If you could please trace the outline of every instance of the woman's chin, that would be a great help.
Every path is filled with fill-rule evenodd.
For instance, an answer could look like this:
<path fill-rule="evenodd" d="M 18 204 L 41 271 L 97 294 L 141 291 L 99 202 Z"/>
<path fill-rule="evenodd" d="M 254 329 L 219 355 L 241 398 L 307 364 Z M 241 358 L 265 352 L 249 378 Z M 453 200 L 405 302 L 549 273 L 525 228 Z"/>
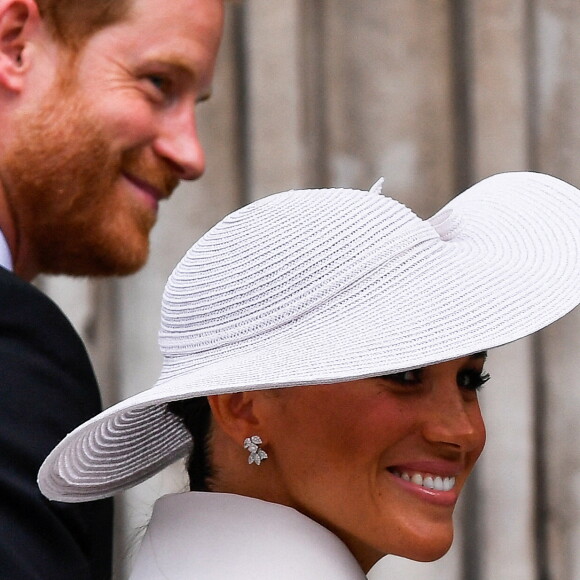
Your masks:
<path fill-rule="evenodd" d="M 419 546 L 415 546 L 410 550 L 402 554 L 397 554 L 405 558 L 420 562 L 431 562 L 442 558 L 449 550 L 451 546 L 451 541 L 438 543 L 434 542 L 429 545 Z"/>
<path fill-rule="evenodd" d="M 373 542 L 370 537 L 364 539 L 337 533 L 349 548 L 363 569 L 367 571 L 379 560 L 386 556 L 392 555 L 419 562 L 431 562 L 439 559 L 445 555 L 451 547 L 453 540 L 453 525 L 441 529 L 438 525 L 430 526 L 430 531 L 423 526 L 418 526 L 414 529 L 401 527 L 396 537 L 391 534 L 383 535 L 382 541 L 377 541 L 376 535 Z"/>
<path fill-rule="evenodd" d="M 435 528 L 432 534 L 425 534 L 417 535 L 410 541 L 406 542 L 399 547 L 400 549 L 390 553 L 409 559 L 420 562 L 431 562 L 439 559 L 445 555 L 451 547 L 453 540 L 453 530 L 451 526 L 449 529 L 444 532 L 439 529 L 438 534 Z"/>

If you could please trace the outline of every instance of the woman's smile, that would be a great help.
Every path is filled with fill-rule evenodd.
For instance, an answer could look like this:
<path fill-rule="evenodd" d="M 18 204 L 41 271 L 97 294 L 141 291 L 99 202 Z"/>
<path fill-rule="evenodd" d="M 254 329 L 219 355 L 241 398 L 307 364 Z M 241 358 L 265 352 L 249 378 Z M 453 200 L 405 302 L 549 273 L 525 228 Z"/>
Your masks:
<path fill-rule="evenodd" d="M 298 387 L 256 393 L 265 419 L 260 425 L 261 436 L 267 444 L 269 458 L 267 466 L 259 476 L 263 478 L 267 469 L 276 482 L 268 486 L 281 491 L 272 500 L 295 508 L 327 526 L 346 542 L 359 561 L 372 562 L 383 555 L 392 554 L 424 561 L 439 557 L 449 549 L 453 535 L 452 513 L 465 482 L 484 446 L 485 431 L 476 393 L 486 379 L 483 370 L 485 352 L 405 372 L 335 384 Z"/>
<path fill-rule="evenodd" d="M 387 472 L 401 488 L 419 499 L 435 505 L 454 507 L 458 497 L 458 491 L 456 487 L 457 477 L 462 471 L 456 466 L 442 466 L 433 465 L 426 469 L 421 469 L 412 465 L 401 465 L 395 467 L 387 468 Z"/>

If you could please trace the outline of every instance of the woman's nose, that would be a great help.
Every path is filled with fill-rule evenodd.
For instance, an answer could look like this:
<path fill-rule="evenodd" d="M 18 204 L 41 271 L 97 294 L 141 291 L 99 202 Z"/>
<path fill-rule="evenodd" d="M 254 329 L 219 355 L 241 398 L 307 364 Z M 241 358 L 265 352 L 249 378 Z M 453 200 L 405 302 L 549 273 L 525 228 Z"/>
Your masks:
<path fill-rule="evenodd" d="M 477 449 L 482 449 L 485 442 L 485 428 L 479 405 L 475 396 L 465 398 L 458 385 L 454 384 L 445 388 L 433 389 L 433 396 L 430 400 L 423 425 L 423 435 L 430 443 L 443 444 L 464 452 L 468 452 Z"/>

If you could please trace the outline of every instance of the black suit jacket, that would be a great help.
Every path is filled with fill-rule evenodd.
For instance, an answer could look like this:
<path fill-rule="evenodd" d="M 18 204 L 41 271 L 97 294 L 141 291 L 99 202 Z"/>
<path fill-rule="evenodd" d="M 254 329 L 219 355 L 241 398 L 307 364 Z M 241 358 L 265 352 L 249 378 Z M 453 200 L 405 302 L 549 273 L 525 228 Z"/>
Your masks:
<path fill-rule="evenodd" d="M 0 267 L 0 579 L 5 580 L 103 580 L 111 577 L 112 504 L 110 500 L 76 504 L 50 502 L 39 493 L 36 481 L 39 466 L 52 449 L 68 432 L 101 410 L 100 396 L 92 368 L 82 341 L 59 308 L 38 289 Z"/>

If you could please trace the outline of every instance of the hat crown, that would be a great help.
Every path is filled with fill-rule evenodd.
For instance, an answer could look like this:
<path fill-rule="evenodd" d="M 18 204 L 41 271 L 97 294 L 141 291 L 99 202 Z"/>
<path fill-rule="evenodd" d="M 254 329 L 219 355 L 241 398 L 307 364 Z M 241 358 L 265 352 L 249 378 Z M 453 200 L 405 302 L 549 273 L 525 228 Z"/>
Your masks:
<path fill-rule="evenodd" d="M 233 345 L 242 347 L 295 320 L 393 256 L 419 242 L 438 237 L 434 229 L 403 205 L 374 191 L 319 189 L 286 192 L 270 196 L 234 212 L 203 236 L 188 252 L 169 278 L 163 297 L 160 348 L 166 356 L 201 353 Z"/>

